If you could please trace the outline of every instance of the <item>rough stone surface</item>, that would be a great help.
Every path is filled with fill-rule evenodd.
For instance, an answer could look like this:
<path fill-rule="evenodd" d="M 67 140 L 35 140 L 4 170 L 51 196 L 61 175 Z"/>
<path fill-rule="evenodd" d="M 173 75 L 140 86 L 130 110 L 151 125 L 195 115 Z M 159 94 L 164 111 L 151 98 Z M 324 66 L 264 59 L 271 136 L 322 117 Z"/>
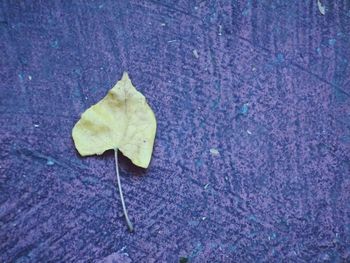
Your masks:
<path fill-rule="evenodd" d="M 325 15 L 320 14 L 316 1 L 269 1 L 265 0 L 245 1 L 124 0 L 112 1 L 21 1 L 1 0 L 0 8 L 0 262 L 178 262 L 182 256 L 193 262 L 350 262 L 350 2 L 345 0 L 323 2 L 326 7 Z M 130 215 L 136 229 L 132 235 L 127 232 L 117 191 L 112 152 L 98 157 L 80 158 L 74 148 L 71 137 L 71 128 L 85 109 L 100 100 L 120 77 L 123 71 L 128 71 L 136 87 L 145 95 L 157 115 L 158 129 L 152 162 L 148 170 L 137 169 L 125 158 L 121 159 L 122 182 Z"/>

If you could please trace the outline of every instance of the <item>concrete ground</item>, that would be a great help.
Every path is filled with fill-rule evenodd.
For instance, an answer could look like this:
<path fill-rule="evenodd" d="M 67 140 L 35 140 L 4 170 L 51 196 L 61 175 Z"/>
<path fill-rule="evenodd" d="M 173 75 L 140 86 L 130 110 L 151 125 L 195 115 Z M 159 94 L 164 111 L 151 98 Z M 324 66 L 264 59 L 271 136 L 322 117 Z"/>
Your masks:
<path fill-rule="evenodd" d="M 23 1 L 1 0 L 0 8 L 0 262 L 287 262 L 350 262 L 350 2 L 322 0 L 291 1 L 250 0 L 246 1 L 123 0 L 113 1 Z M 123 71 L 128 71 L 134 84 L 147 98 L 157 117 L 158 127 L 152 162 L 147 170 L 137 169 L 123 156 L 120 161 L 123 188 L 130 216 L 136 231 L 131 235 L 127 230 L 116 185 L 113 152 L 108 152 L 100 156 L 81 158 L 74 148 L 71 136 L 72 128 L 82 112 L 102 98 L 121 76 Z"/>

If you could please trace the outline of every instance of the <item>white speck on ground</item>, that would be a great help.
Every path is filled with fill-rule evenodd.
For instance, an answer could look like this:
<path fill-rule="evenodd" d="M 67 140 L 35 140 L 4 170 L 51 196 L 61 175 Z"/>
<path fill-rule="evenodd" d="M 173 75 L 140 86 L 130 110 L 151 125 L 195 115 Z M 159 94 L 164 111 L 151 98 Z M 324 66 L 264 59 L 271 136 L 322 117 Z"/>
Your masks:
<path fill-rule="evenodd" d="M 50 166 L 54 165 L 54 161 L 53 161 L 50 159 L 48 159 L 46 164 Z"/>
<path fill-rule="evenodd" d="M 101 263 L 113 263 L 117 262 L 130 263 L 132 262 L 130 258 L 128 253 L 125 253 L 115 252 L 99 261 Z"/>
<path fill-rule="evenodd" d="M 162 25 L 163 27 L 166 26 L 166 23 L 161 23 L 161 27 Z"/>
<path fill-rule="evenodd" d="M 208 182 L 204 187 L 204 189 L 207 189 L 208 188 L 210 184 Z"/>
<path fill-rule="evenodd" d="M 218 156 L 220 154 L 218 150 L 214 148 L 211 148 L 210 151 L 211 155 L 216 156 Z"/>
<path fill-rule="evenodd" d="M 247 133 L 250 135 L 253 133 L 249 130 L 247 130 Z"/>
<path fill-rule="evenodd" d="M 322 1 L 318 0 L 317 3 L 318 4 L 318 8 L 321 14 L 324 15 L 325 15 L 326 11 L 325 6 L 320 2 Z"/>
<path fill-rule="evenodd" d="M 218 35 L 221 36 L 222 34 L 222 25 L 219 25 L 219 31 Z"/>
<path fill-rule="evenodd" d="M 34 127 L 37 128 L 39 127 L 39 124 L 34 124 Z"/>
<path fill-rule="evenodd" d="M 249 103 L 244 103 L 241 109 L 241 113 L 245 115 L 248 113 L 249 109 L 248 105 L 249 107 Z"/>
<path fill-rule="evenodd" d="M 193 53 L 194 56 L 197 60 L 199 57 L 199 55 L 197 50 L 195 49 L 194 48 Z"/>
<path fill-rule="evenodd" d="M 202 218 L 203 221 L 207 219 L 206 218 L 205 216 L 203 217 Z"/>
<path fill-rule="evenodd" d="M 28 77 L 29 80 L 32 80 L 32 76 L 30 74 Z"/>

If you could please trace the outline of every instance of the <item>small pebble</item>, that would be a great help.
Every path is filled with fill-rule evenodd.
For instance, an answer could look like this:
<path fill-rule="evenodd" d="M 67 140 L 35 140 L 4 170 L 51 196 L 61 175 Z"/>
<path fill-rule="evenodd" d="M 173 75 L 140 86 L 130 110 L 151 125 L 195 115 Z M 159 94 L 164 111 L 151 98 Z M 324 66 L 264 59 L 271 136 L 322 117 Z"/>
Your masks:
<path fill-rule="evenodd" d="M 212 149 L 211 147 L 210 152 L 213 156 L 215 156 L 219 155 L 219 151 L 217 149 L 213 148 Z"/>

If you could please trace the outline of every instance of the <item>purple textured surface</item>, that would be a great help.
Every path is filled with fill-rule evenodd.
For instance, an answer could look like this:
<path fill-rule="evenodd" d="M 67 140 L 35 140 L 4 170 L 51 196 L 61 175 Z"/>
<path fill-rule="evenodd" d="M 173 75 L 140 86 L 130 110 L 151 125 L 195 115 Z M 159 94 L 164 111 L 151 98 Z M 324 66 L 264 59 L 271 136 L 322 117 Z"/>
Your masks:
<path fill-rule="evenodd" d="M 326 1 L 326 14 L 322 16 L 317 7 L 317 1 L 212 1 L 135 1 L 19 1 L 1 0 L 0 8 L 0 262 L 178 262 L 180 257 L 186 257 L 193 262 L 350 262 L 350 1 Z M 71 129 L 84 110 L 101 99 L 120 77 L 123 71 L 128 71 L 134 84 L 145 95 L 157 115 L 158 129 L 152 162 L 148 170 L 137 169 L 125 158 L 121 159 L 122 184 L 131 219 L 137 231 L 131 235 L 127 232 L 117 191 L 112 152 L 97 157 L 81 158 L 75 150 L 71 137 Z"/>

